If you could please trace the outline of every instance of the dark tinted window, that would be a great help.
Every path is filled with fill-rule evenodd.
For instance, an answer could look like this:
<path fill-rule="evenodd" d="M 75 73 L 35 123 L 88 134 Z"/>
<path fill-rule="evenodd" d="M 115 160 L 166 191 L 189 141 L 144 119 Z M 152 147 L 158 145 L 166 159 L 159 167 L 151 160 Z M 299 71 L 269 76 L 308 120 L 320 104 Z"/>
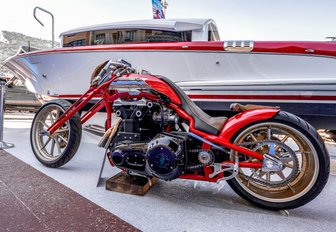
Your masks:
<path fill-rule="evenodd" d="M 102 44 L 116 44 L 133 43 L 156 42 L 184 42 L 191 41 L 191 31 L 185 32 L 173 32 L 167 31 L 155 30 L 133 29 L 135 30 L 127 29 L 117 29 L 119 30 L 114 30 L 94 31 L 92 34 L 92 38 L 91 45 Z"/>
<path fill-rule="evenodd" d="M 63 36 L 63 47 L 70 47 L 83 46 L 87 45 L 88 41 L 90 37 L 90 33 L 88 32 L 83 32 L 79 33 L 71 34 Z"/>
<path fill-rule="evenodd" d="M 70 47 L 90 45 L 111 44 L 141 43 L 160 42 L 190 42 L 192 38 L 192 31 L 176 32 L 157 30 L 133 29 L 116 29 L 114 30 L 107 30 L 91 31 L 76 33 L 68 35 L 63 36 L 63 47 Z"/>
<path fill-rule="evenodd" d="M 63 47 L 72 47 L 81 46 L 85 46 L 86 44 L 86 40 L 84 39 L 80 39 L 82 40 L 77 40 L 64 44 Z"/>

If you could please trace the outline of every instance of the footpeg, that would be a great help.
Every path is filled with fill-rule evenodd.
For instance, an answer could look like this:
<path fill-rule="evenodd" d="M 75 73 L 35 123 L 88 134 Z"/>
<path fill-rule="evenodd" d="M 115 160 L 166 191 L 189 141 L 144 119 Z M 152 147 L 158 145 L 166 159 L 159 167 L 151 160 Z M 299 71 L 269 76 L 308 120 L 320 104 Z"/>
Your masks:
<path fill-rule="evenodd" d="M 216 163 L 212 165 L 214 168 L 214 172 L 210 174 L 209 173 L 209 178 L 212 178 L 219 174 L 224 172 L 231 171 L 232 173 L 232 174 L 228 176 L 224 176 L 224 177 L 217 180 L 217 183 L 221 182 L 219 181 L 227 180 L 231 179 L 237 176 L 238 172 L 238 162 L 234 163 L 236 164 L 226 163 Z"/>

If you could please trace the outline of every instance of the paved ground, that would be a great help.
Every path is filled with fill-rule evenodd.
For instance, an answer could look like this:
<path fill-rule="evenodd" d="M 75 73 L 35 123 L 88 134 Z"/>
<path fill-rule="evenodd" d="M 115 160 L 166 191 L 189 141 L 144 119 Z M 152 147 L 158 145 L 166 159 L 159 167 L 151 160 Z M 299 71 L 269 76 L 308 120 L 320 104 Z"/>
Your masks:
<path fill-rule="evenodd" d="M 7 153 L 0 150 L 0 226 L 0 231 L 138 231 L 137 229 L 124 221 L 61 184 Z"/>
<path fill-rule="evenodd" d="M 283 212 L 266 211 L 253 206 L 239 197 L 223 181 L 220 185 L 184 180 L 177 180 L 169 182 L 161 181 L 142 197 L 106 191 L 103 187 L 95 187 L 103 154 L 103 150 L 96 146 L 98 138 L 85 132 L 77 155 L 68 164 L 61 168 L 57 169 L 46 168 L 37 161 L 31 151 L 29 140 L 29 132 L 30 122 L 10 120 L 5 122 L 5 141 L 15 143 L 16 147 L 7 151 L 53 179 L 66 186 L 103 208 L 143 231 L 259 231 L 327 231 L 335 231 L 336 225 L 335 217 L 336 213 L 336 172 L 331 176 L 324 191 L 312 202 L 302 207 L 289 211 L 289 216 L 285 216 Z M 119 170 L 107 166 L 103 175 L 105 179 L 115 174 Z M 327 145 L 334 155 L 336 149 L 335 145 Z"/>

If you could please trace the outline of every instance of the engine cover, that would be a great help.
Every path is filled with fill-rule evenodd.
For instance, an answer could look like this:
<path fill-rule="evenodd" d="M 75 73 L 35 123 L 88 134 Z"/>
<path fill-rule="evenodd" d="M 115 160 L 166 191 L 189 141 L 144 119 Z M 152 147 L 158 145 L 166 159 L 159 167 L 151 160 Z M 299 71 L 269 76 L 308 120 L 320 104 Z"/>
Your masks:
<path fill-rule="evenodd" d="M 182 174 L 186 167 L 185 144 L 187 137 L 184 135 L 161 133 L 148 143 L 124 143 L 111 148 L 110 159 L 117 167 L 121 167 L 141 175 L 150 176 L 154 176 L 164 180 L 171 180 L 176 178 Z"/>
<path fill-rule="evenodd" d="M 186 139 L 184 136 L 175 135 L 171 134 L 164 133 L 156 136 L 149 144 L 147 154 L 147 167 L 150 173 L 157 177 L 161 179 L 167 180 L 171 180 L 176 178 L 181 175 L 185 168 L 185 152 L 184 143 Z"/>
<path fill-rule="evenodd" d="M 126 169 L 140 172 L 145 175 L 146 156 L 146 152 L 147 144 L 145 143 L 139 143 L 137 144 L 123 144 L 116 147 L 110 152 L 110 159 L 116 166 L 126 168 Z"/>

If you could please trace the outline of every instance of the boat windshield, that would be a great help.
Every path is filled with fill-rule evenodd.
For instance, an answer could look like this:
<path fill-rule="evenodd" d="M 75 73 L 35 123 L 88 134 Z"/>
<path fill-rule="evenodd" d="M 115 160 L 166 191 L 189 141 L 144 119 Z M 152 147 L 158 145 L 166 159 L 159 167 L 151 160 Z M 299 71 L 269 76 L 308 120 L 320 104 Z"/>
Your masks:
<path fill-rule="evenodd" d="M 67 35 L 63 35 L 63 47 L 70 47 L 91 45 L 112 44 L 140 43 L 153 42 L 190 42 L 192 39 L 192 31 L 186 31 L 178 32 L 168 31 L 149 29 L 111 29 L 109 30 L 102 30 L 83 32 Z"/>

